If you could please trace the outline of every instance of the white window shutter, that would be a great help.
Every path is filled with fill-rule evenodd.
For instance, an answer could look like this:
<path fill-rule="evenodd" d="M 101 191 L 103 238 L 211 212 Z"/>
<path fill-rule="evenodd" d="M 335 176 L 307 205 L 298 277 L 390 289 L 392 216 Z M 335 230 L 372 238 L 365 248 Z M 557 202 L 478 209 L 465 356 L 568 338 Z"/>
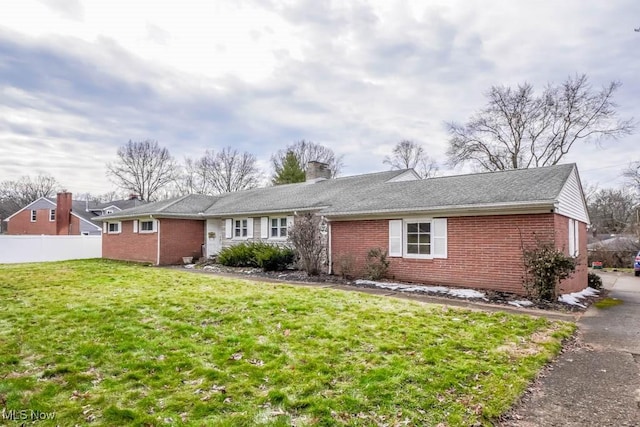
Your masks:
<path fill-rule="evenodd" d="M 103 233 L 107 233 L 108 231 L 108 222 L 103 222 Z"/>
<path fill-rule="evenodd" d="M 138 229 L 139 221 L 137 220 L 133 220 L 133 233 L 138 233 Z"/>
<path fill-rule="evenodd" d="M 248 239 L 252 239 L 254 236 L 254 218 L 247 218 L 247 237 Z"/>
<path fill-rule="evenodd" d="M 269 218 L 267 217 L 261 217 L 261 226 L 260 231 L 261 235 L 261 239 L 267 239 L 269 236 Z"/>
<path fill-rule="evenodd" d="M 287 223 L 287 227 L 288 229 L 292 227 L 294 223 L 294 216 L 287 216 L 286 219 Z"/>
<path fill-rule="evenodd" d="M 225 222 L 225 238 L 227 239 L 231 239 L 233 235 L 233 220 L 231 219 L 226 219 Z"/>
<path fill-rule="evenodd" d="M 571 219 L 569 219 L 568 228 L 568 248 L 569 256 L 575 256 L 576 249 L 575 244 L 575 220 Z"/>
<path fill-rule="evenodd" d="M 574 256 L 578 257 L 579 253 L 579 223 L 578 219 L 573 221 L 574 225 Z"/>
<path fill-rule="evenodd" d="M 436 218 L 432 220 L 432 254 L 434 258 L 447 258 L 447 218 Z"/>
<path fill-rule="evenodd" d="M 389 243 L 388 256 L 395 257 L 401 257 L 403 252 L 403 241 L 402 237 L 403 229 L 403 224 L 402 220 L 389 220 Z"/>
<path fill-rule="evenodd" d="M 158 226 L 159 220 L 153 220 L 152 223 L 152 228 L 153 232 L 157 232 L 158 228 Z"/>

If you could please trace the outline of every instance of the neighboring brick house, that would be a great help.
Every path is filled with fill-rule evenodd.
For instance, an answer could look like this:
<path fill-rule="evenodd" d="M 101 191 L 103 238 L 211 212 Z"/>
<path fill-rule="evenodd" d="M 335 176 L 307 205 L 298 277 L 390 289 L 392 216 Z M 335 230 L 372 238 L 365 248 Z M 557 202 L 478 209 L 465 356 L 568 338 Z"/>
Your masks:
<path fill-rule="evenodd" d="M 114 201 L 106 203 L 96 204 L 72 199 L 72 194 L 68 192 L 57 193 L 56 199 L 41 197 L 14 213 L 4 220 L 7 224 L 7 234 L 20 235 L 101 235 L 101 227 L 91 220 L 98 216 L 141 205 L 143 203 L 136 198 Z"/>
<path fill-rule="evenodd" d="M 390 265 L 388 278 L 418 283 L 473 287 L 523 293 L 523 275 L 522 248 L 531 247 L 538 240 L 549 241 L 579 261 L 576 273 L 561 283 L 561 292 L 579 291 L 587 285 L 586 230 L 589 219 L 577 169 L 574 164 L 528 169 L 424 179 L 420 180 L 413 170 L 393 171 L 331 179 L 321 164 L 312 162 L 307 182 L 249 190 L 217 196 L 192 195 L 122 211 L 98 219 L 104 222 L 103 257 L 150 262 L 156 264 L 180 263 L 182 256 L 213 256 L 223 247 L 247 240 L 256 240 L 285 245 L 287 232 L 297 213 L 312 211 L 321 217 L 327 229 L 328 272 L 339 273 L 341 261 L 351 257 L 355 271 L 362 271 L 369 248 L 387 249 Z"/>

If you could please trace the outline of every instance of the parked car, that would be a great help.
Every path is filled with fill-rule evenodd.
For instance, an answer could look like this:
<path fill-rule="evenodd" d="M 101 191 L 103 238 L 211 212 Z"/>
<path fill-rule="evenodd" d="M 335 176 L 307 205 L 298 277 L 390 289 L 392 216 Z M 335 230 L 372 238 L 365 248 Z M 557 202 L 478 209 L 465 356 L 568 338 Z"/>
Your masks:
<path fill-rule="evenodd" d="M 634 267 L 635 276 L 640 276 L 640 253 L 639 251 L 635 258 Z"/>

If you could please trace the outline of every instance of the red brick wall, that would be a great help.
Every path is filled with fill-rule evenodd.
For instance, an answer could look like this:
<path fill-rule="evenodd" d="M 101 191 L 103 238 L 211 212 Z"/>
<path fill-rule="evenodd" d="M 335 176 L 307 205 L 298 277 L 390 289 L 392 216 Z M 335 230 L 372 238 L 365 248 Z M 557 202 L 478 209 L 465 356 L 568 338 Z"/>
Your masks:
<path fill-rule="evenodd" d="M 204 244 L 205 230 L 205 220 L 160 219 L 160 226 L 161 256 L 160 264 L 182 264 L 182 257 L 190 256 L 197 258 L 202 257 L 202 245 Z"/>
<path fill-rule="evenodd" d="M 523 294 L 524 290 L 522 286 L 523 271 L 521 244 L 530 245 L 535 243 L 535 236 L 545 239 L 554 239 L 554 227 L 562 222 L 557 217 L 569 222 L 567 218 L 550 214 L 464 217 L 448 218 L 448 259 L 411 259 L 391 257 L 388 277 L 394 280 L 430 284 L 438 284 L 508 291 Z M 332 259 L 335 273 L 339 273 L 339 260 L 342 255 L 349 253 L 355 257 L 355 271 L 362 271 L 365 264 L 367 250 L 378 247 L 388 250 L 388 220 L 369 220 L 367 221 L 339 221 L 331 223 Z M 581 256 L 586 250 L 586 228 L 583 223 L 581 234 Z M 582 289 L 586 284 L 586 279 L 580 283 L 582 278 L 579 274 L 568 287 L 577 288 L 583 282 Z"/>
<path fill-rule="evenodd" d="M 564 280 L 560 285 L 560 293 L 569 293 L 579 291 L 585 288 L 588 280 L 588 272 L 587 249 L 586 245 L 587 241 L 587 228 L 585 223 L 579 222 L 579 233 L 578 242 L 579 246 L 576 270 L 572 276 Z M 555 215 L 555 237 L 556 247 L 563 250 L 567 254 L 569 253 L 568 246 L 569 218 L 559 215 Z"/>
<path fill-rule="evenodd" d="M 133 221 L 121 221 L 121 233 L 113 234 L 103 233 L 102 238 L 102 244 L 103 258 L 143 262 L 149 262 L 155 264 L 157 261 L 157 233 L 133 233 Z"/>
<path fill-rule="evenodd" d="M 49 221 L 50 209 L 40 209 L 36 210 L 36 222 L 31 222 L 31 210 L 27 209 L 20 212 L 14 216 L 8 221 L 7 230 L 7 234 L 18 235 L 56 235 L 56 221 Z M 71 216 L 71 229 L 69 235 L 80 235 L 80 221 L 76 216 Z"/>

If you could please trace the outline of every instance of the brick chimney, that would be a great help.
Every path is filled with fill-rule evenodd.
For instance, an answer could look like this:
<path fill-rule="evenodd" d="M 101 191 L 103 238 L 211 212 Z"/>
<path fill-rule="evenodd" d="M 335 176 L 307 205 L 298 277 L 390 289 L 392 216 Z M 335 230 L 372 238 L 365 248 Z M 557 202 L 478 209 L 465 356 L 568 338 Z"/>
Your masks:
<path fill-rule="evenodd" d="M 66 192 L 57 193 L 56 208 L 56 235 L 69 235 L 71 231 L 70 228 L 70 222 L 72 206 L 72 193 Z"/>
<path fill-rule="evenodd" d="M 327 179 L 331 179 L 331 171 L 328 164 L 316 161 L 309 161 L 307 165 L 306 174 L 306 181 L 311 181 L 320 178 Z"/>

